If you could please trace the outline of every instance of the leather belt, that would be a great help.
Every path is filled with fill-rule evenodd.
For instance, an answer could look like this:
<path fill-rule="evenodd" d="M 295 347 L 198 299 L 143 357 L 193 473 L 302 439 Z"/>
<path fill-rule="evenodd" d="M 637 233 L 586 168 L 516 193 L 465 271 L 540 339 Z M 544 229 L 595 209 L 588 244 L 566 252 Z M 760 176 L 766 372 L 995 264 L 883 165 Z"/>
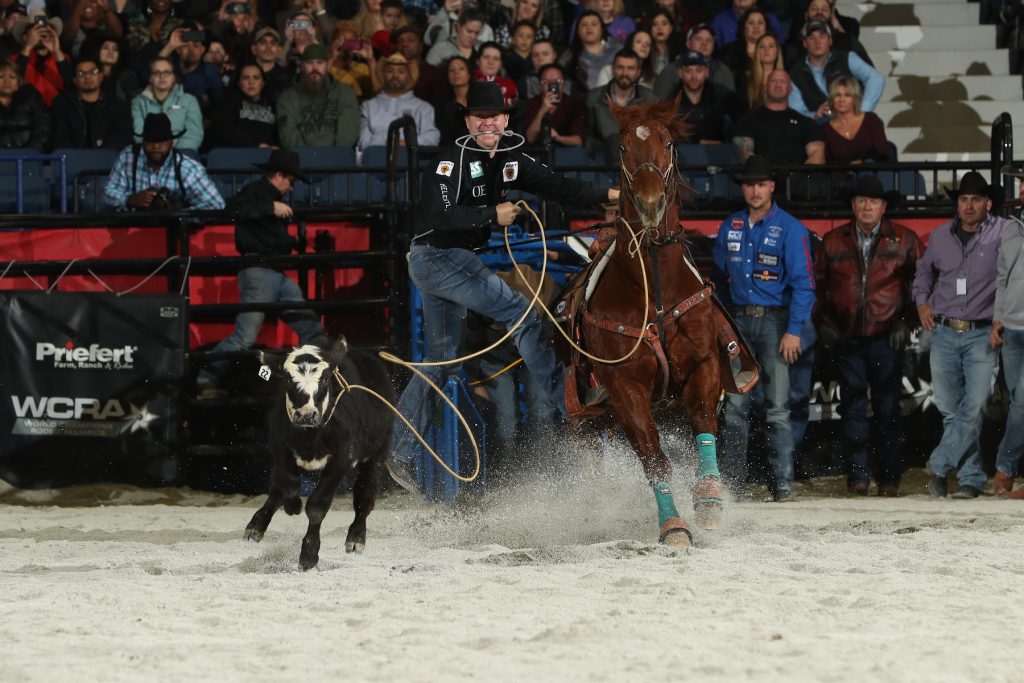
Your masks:
<path fill-rule="evenodd" d="M 781 307 L 754 305 L 744 305 L 736 307 L 736 311 L 752 317 L 765 317 L 770 315 L 774 315 L 782 311 L 787 310 L 786 307 Z"/>
<path fill-rule="evenodd" d="M 966 332 L 991 326 L 992 320 L 965 320 L 952 318 L 944 316 L 935 316 L 936 322 L 957 332 Z"/>

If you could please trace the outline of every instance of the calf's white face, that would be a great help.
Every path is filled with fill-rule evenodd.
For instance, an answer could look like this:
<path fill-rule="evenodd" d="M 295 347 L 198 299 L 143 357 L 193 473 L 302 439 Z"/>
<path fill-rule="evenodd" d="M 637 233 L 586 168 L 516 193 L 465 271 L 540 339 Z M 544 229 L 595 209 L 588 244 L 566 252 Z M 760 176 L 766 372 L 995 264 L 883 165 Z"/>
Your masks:
<path fill-rule="evenodd" d="M 287 416 L 292 424 L 299 427 L 315 428 L 320 426 L 329 414 L 330 410 L 332 373 L 331 366 L 323 357 L 323 352 L 318 346 L 306 345 L 292 350 L 281 365 L 285 375 L 285 399 Z"/>

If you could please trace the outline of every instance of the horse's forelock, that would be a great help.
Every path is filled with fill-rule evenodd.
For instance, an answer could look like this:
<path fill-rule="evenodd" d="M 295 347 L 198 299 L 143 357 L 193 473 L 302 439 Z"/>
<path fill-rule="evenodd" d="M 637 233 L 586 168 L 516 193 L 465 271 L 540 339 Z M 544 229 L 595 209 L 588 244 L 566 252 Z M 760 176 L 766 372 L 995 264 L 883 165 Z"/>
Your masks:
<path fill-rule="evenodd" d="M 660 124 L 666 127 L 671 138 L 677 142 L 682 141 L 688 137 L 691 127 L 679 116 L 676 102 L 655 101 L 649 103 L 616 108 L 613 112 L 623 134 L 640 126 L 649 126 L 653 124 Z"/>

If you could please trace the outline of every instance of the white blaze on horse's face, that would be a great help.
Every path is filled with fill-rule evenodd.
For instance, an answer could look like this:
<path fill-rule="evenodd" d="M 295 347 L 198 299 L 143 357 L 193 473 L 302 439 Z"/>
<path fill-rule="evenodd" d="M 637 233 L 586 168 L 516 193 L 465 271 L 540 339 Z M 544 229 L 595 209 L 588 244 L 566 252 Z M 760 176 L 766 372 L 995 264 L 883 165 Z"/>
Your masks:
<path fill-rule="evenodd" d="M 675 173 L 673 143 L 669 130 L 661 125 L 638 125 L 628 131 L 622 140 L 622 167 L 625 184 L 644 231 L 658 231 L 665 217 L 668 204 L 667 191 L 672 185 L 672 178 Z"/>
<path fill-rule="evenodd" d="M 288 378 L 285 390 L 286 411 L 290 422 L 296 426 L 305 427 L 319 427 L 323 416 L 327 415 L 330 397 L 329 385 L 331 376 L 330 365 L 323 357 L 323 352 L 319 347 L 308 345 L 291 350 L 281 366 Z"/>

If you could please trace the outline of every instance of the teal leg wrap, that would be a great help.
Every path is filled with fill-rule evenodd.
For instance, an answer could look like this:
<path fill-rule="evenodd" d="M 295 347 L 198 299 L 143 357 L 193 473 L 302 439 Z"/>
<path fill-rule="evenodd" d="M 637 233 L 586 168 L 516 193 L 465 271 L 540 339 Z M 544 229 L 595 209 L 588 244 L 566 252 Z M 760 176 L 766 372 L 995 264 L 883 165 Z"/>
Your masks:
<path fill-rule="evenodd" d="M 669 484 L 666 482 L 656 482 L 652 485 L 658 510 L 659 520 L 659 527 L 664 524 L 667 520 L 680 517 L 675 505 Z"/>
<path fill-rule="evenodd" d="M 701 433 L 696 436 L 696 440 L 699 454 L 699 466 L 697 472 L 697 478 L 700 479 L 711 476 L 720 478 L 720 473 L 717 464 L 717 456 L 716 437 L 708 433 Z"/>

